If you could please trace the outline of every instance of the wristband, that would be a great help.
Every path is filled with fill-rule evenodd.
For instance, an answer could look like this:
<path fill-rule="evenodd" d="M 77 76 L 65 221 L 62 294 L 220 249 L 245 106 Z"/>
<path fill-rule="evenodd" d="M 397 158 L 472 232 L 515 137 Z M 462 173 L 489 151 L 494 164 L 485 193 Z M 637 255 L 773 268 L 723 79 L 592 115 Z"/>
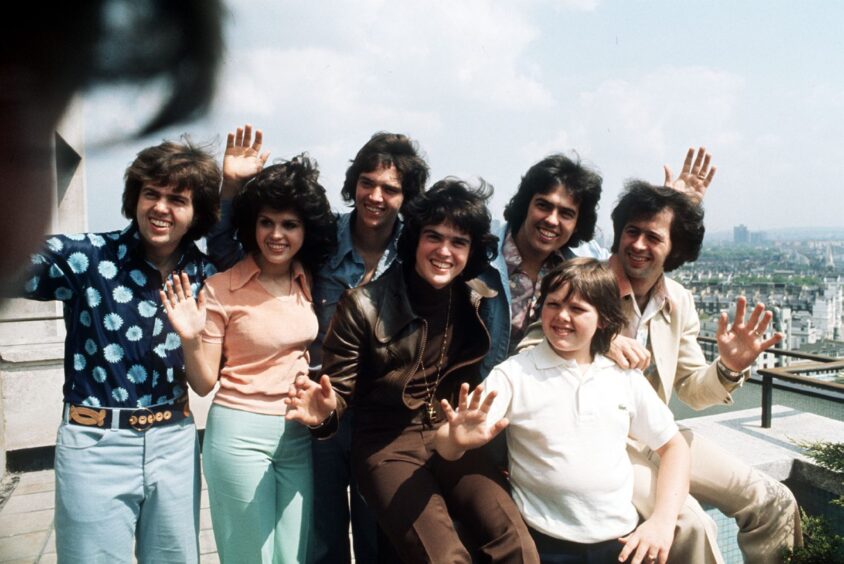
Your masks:
<path fill-rule="evenodd" d="M 336 410 L 332 410 L 326 418 L 318 424 L 314 426 L 308 425 L 308 428 L 312 430 L 317 430 L 322 428 L 326 426 L 332 419 L 336 415 Z"/>
<path fill-rule="evenodd" d="M 716 365 L 718 371 L 723 377 L 732 382 L 737 383 L 741 381 L 743 375 L 743 371 L 734 371 L 730 369 L 719 359 Z"/>

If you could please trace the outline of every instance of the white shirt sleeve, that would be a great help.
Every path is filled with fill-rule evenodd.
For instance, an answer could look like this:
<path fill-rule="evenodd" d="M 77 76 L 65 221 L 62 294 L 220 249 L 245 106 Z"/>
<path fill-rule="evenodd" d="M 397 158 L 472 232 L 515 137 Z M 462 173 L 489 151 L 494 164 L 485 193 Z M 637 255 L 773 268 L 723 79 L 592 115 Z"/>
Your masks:
<path fill-rule="evenodd" d="M 640 371 L 636 370 L 629 371 L 630 379 L 630 386 L 634 409 L 630 429 L 630 435 L 644 443 L 653 450 L 657 450 L 665 444 L 678 432 L 678 428 L 668 407 L 662 401 Z"/>
<path fill-rule="evenodd" d="M 512 398 L 513 398 L 513 388 L 511 379 L 507 372 L 502 368 L 502 365 L 497 365 L 490 373 L 483 383 L 484 389 L 484 400 L 490 392 L 495 391 L 497 395 L 492 405 L 488 416 L 488 420 L 495 423 L 503 417 L 509 417 Z"/>

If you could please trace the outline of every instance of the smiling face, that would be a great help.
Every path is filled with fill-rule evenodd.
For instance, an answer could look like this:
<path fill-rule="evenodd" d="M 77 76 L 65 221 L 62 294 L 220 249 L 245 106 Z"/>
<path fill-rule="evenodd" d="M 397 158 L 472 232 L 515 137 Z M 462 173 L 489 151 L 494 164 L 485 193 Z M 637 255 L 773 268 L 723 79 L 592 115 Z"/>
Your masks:
<path fill-rule="evenodd" d="M 373 171 L 361 173 L 358 178 L 355 194 L 355 205 L 358 226 L 377 231 L 381 230 L 388 231 L 392 230 L 403 202 L 402 178 L 400 172 L 392 165 L 390 168 L 380 167 Z"/>
<path fill-rule="evenodd" d="M 664 273 L 664 264 L 671 251 L 670 229 L 674 214 L 670 208 L 665 208 L 652 217 L 635 219 L 626 224 L 619 240 L 617 254 L 625 273 L 630 280 L 648 288 L 652 287 Z"/>
<path fill-rule="evenodd" d="M 415 268 L 417 273 L 433 287 L 439 289 L 445 287 L 463 271 L 467 263 L 471 247 L 471 239 L 468 234 L 447 223 L 425 226 L 421 229 L 415 257 Z"/>
<path fill-rule="evenodd" d="M 528 207 L 525 219 L 515 236 L 515 241 L 519 250 L 523 257 L 534 257 L 543 259 L 563 246 L 568 242 L 576 227 L 579 211 L 579 205 L 571 196 L 568 190 L 562 185 L 558 185 L 546 194 L 537 193 L 532 198 Z"/>
<path fill-rule="evenodd" d="M 588 364 L 593 360 L 590 349 L 593 338 L 599 326 L 599 316 L 595 307 L 584 299 L 578 294 L 572 293 L 570 285 L 567 283 L 547 295 L 541 313 L 541 320 L 544 334 L 552 348 L 558 355 L 569 360 L 573 360 L 580 364 Z"/>
<path fill-rule="evenodd" d="M 176 252 L 183 238 L 191 226 L 194 218 L 194 213 L 191 190 L 185 189 L 178 191 L 173 187 L 144 185 L 141 189 L 139 194 L 136 211 L 136 218 L 140 235 L 147 254 L 156 257 L 167 257 Z"/>
<path fill-rule="evenodd" d="M 286 272 L 289 268 L 291 262 L 303 245 L 305 234 L 304 223 L 296 212 L 289 210 L 278 211 L 264 206 L 258 214 L 255 229 L 255 238 L 260 255 L 258 259 L 259 265 L 264 272 L 271 271 Z"/>

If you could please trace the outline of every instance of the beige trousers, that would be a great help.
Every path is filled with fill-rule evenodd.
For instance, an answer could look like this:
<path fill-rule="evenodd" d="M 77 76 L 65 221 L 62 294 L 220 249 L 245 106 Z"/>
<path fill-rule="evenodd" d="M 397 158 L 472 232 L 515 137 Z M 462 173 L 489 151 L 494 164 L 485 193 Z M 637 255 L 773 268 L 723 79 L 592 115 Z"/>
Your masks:
<path fill-rule="evenodd" d="M 670 552 L 670 561 L 680 563 L 722 563 L 723 559 L 717 546 L 717 531 L 714 523 L 697 501 L 716 507 L 726 515 L 735 518 L 739 529 L 738 544 L 747 564 L 782 563 L 782 549 L 802 545 L 799 511 L 793 495 L 787 487 L 762 472 L 754 469 L 710 440 L 695 434 L 690 429 L 682 429 L 681 433 L 691 448 L 690 495 L 680 513 L 674 542 Z M 659 457 L 647 447 L 631 442 L 628 450 L 634 469 L 634 505 L 645 518 L 652 512 L 655 499 L 656 479 Z"/>

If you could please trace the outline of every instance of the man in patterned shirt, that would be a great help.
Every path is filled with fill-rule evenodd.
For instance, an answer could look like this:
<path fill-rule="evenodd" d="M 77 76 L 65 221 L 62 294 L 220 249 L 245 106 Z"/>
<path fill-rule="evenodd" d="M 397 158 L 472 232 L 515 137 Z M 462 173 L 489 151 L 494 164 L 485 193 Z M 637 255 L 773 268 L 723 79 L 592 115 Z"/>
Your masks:
<path fill-rule="evenodd" d="M 186 380 L 180 340 L 172 328 L 159 302 L 158 291 L 174 270 L 188 273 L 195 289 L 215 270 L 194 244 L 217 221 L 221 173 L 212 155 L 186 142 L 167 142 L 142 150 L 126 172 L 122 212 L 132 223 L 120 232 L 52 236 L 33 258 L 25 287 L 26 298 L 63 301 L 66 330 L 65 353 L 64 413 L 57 439 L 55 458 L 56 492 L 56 550 L 63 561 L 131 562 L 133 536 L 137 540 L 135 554 L 139 562 L 198 562 L 199 492 L 199 444 L 188 406 Z"/>
<path fill-rule="evenodd" d="M 526 334 L 530 325 L 538 320 L 539 308 L 537 303 L 541 278 L 560 263 L 576 256 L 607 259 L 610 254 L 593 240 L 597 218 L 597 210 L 602 188 L 602 178 L 597 172 L 562 154 L 552 154 L 532 166 L 526 173 L 504 212 L 505 222 L 498 233 L 500 246 L 497 260 L 480 278 L 498 292 L 498 299 L 489 301 L 482 313 L 492 336 L 492 348 L 483 365 L 484 374 L 513 353 Z M 703 194 L 711 181 L 716 169 L 710 166 L 710 157 L 704 148 L 688 149 L 680 175 L 675 178 L 670 168 L 665 166 L 664 184 L 679 191 Z M 635 363 L 637 351 L 625 350 L 632 358 L 621 357 L 619 363 Z"/>
<path fill-rule="evenodd" d="M 518 189 L 504 209 L 505 222 L 498 233 L 500 244 L 498 259 L 480 278 L 498 292 L 498 298 L 489 302 L 481 312 L 491 333 L 492 348 L 483 365 L 484 374 L 511 354 L 538 313 L 536 305 L 539 294 L 539 283 L 544 275 L 565 260 L 578 256 L 605 258 L 609 254 L 592 240 L 597 219 L 597 208 L 602 186 L 602 177 L 581 163 L 561 154 L 553 154 L 532 166 L 523 177 Z"/>

